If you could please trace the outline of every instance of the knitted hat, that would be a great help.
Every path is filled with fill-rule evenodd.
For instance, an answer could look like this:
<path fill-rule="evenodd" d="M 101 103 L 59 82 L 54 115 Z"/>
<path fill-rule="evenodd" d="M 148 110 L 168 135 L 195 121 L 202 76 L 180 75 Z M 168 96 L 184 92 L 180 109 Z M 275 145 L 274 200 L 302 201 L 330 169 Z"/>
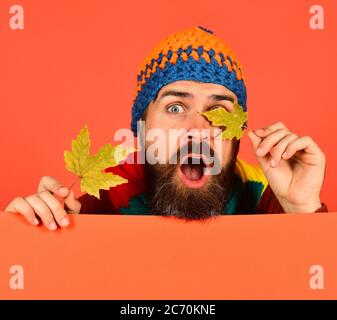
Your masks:
<path fill-rule="evenodd" d="M 242 69 L 239 63 L 230 48 L 219 38 L 211 31 L 201 27 L 193 27 L 174 34 L 165 39 L 158 44 L 145 59 L 141 65 L 138 75 L 137 87 L 137 91 L 132 110 L 132 120 L 131 127 L 136 137 L 137 133 L 137 122 L 148 105 L 156 96 L 159 90 L 164 86 L 170 83 L 181 80 L 191 80 L 203 82 L 219 84 L 224 86 L 236 94 L 238 98 L 238 102 L 246 112 L 246 89 L 243 78 Z"/>

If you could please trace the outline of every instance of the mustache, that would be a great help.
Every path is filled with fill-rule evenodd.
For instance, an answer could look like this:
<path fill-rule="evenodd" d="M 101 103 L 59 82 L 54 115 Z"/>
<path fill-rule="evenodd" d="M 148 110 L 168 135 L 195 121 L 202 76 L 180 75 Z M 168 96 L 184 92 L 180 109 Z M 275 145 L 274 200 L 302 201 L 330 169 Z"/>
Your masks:
<path fill-rule="evenodd" d="M 239 141 L 235 143 L 233 148 L 228 156 L 229 160 L 225 167 L 222 167 L 220 173 L 209 178 L 207 183 L 202 189 L 188 189 L 178 180 L 177 173 L 177 165 L 167 164 L 155 164 L 145 163 L 145 176 L 147 177 L 146 190 L 147 197 L 148 197 L 152 215 L 172 216 L 186 220 L 203 220 L 212 218 L 222 213 L 230 198 L 232 188 L 235 182 L 235 174 L 234 170 L 236 161 L 236 157 L 239 150 Z M 188 151 L 192 151 L 193 141 L 187 144 Z M 176 155 L 180 160 L 181 154 L 181 150 L 176 150 Z"/>
<path fill-rule="evenodd" d="M 211 177 L 205 187 L 201 189 L 188 189 L 181 183 L 177 182 L 176 171 L 176 165 L 169 164 L 163 165 L 146 165 L 146 174 L 149 180 L 148 187 L 146 192 L 149 197 L 151 210 L 151 215 L 173 216 L 187 220 L 203 220 L 217 216 L 221 214 L 229 198 L 230 193 L 234 180 L 234 169 L 235 162 L 234 158 L 226 168 L 225 168 L 216 176 Z"/>

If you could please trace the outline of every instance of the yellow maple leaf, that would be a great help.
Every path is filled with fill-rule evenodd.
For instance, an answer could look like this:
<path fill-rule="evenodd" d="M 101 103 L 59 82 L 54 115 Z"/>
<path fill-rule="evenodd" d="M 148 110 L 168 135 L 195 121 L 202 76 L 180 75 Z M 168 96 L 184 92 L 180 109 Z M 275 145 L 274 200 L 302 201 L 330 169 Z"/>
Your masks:
<path fill-rule="evenodd" d="M 219 108 L 201 113 L 203 115 L 211 122 L 213 126 L 226 127 L 222 132 L 222 139 L 233 139 L 235 136 L 238 140 L 242 137 L 243 133 L 243 128 L 248 118 L 248 113 L 243 111 L 243 109 L 238 103 L 234 103 L 233 110 L 232 112 L 228 112 L 225 108 Z"/>
<path fill-rule="evenodd" d="M 79 177 L 81 190 L 82 191 L 94 196 L 99 199 L 99 189 L 109 190 L 110 188 L 127 182 L 127 180 L 110 172 L 102 172 L 107 168 L 117 166 L 121 161 L 126 159 L 129 154 L 136 151 L 136 149 L 127 147 L 122 145 L 118 145 L 114 147 L 110 144 L 103 145 L 96 154 L 90 156 L 90 140 L 88 128 L 85 126 L 78 135 L 75 140 L 72 140 L 72 151 L 64 151 L 64 158 L 67 170 L 74 173 Z"/>

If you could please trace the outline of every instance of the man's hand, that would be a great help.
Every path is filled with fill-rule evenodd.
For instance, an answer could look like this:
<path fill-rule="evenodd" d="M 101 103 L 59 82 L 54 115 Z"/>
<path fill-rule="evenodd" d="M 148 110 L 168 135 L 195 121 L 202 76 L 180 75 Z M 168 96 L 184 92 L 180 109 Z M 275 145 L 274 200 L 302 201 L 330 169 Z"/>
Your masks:
<path fill-rule="evenodd" d="M 38 225 L 39 223 L 38 217 L 42 220 L 43 224 L 50 230 L 57 230 L 57 224 L 62 227 L 65 227 L 69 225 L 69 219 L 63 205 L 63 201 L 66 206 L 69 213 L 80 213 L 81 204 L 75 197 L 73 191 L 66 187 L 61 183 L 52 177 L 48 176 L 44 176 L 40 181 L 37 193 L 23 198 L 19 196 L 9 203 L 5 210 L 8 212 L 19 213 L 24 216 L 27 221 L 33 225 Z M 61 198 L 62 203 L 55 197 L 57 196 Z"/>
<path fill-rule="evenodd" d="M 288 130 L 285 125 L 279 122 L 271 125 L 266 128 L 248 132 L 248 135 L 253 145 L 254 151 L 272 190 L 279 201 L 285 212 L 314 212 L 321 207 L 320 194 L 324 178 L 326 160 L 324 154 L 313 140 L 309 136 L 300 137 Z"/>

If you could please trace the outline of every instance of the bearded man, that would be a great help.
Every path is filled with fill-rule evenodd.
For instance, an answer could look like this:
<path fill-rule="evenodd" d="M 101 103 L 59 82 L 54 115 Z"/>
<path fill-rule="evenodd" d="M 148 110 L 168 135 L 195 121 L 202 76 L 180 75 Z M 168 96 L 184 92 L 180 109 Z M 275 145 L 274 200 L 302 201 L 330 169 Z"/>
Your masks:
<path fill-rule="evenodd" d="M 290 131 L 281 121 L 247 133 L 260 166 L 252 166 L 238 158 L 240 140 L 235 137 L 221 140 L 221 148 L 216 148 L 217 130 L 203 113 L 221 108 L 233 115 L 235 106 L 240 105 L 243 113 L 247 111 L 247 96 L 242 69 L 236 57 L 226 44 L 211 31 L 201 27 L 193 27 L 172 35 L 160 42 L 145 59 L 138 74 L 137 91 L 133 106 L 131 127 L 135 136 L 139 135 L 141 126 L 144 134 L 145 163 L 127 163 L 105 170 L 126 178 L 129 182 L 107 190 L 100 190 L 100 200 L 86 194 L 76 199 L 73 192 L 56 179 L 49 176 L 42 177 L 37 193 L 24 197 L 17 197 L 7 206 L 6 211 L 20 213 L 33 225 L 39 224 L 41 220 L 48 229 L 55 230 L 58 226 L 65 227 L 70 224 L 66 213 L 132 214 L 172 216 L 190 220 L 208 218 L 223 214 L 277 213 L 290 212 L 326 212 L 327 208 L 320 198 L 325 169 L 325 155 L 310 137 L 301 137 Z M 158 162 L 153 161 L 154 155 L 150 151 L 154 142 L 146 138 L 153 129 L 160 129 L 162 134 L 156 158 Z M 218 167 L 218 174 L 206 174 L 211 159 Z M 170 141 L 170 129 L 184 132 L 174 142 Z M 207 138 L 202 133 L 205 129 L 210 133 Z M 64 205 L 57 199 L 56 195 L 64 199 Z"/>

